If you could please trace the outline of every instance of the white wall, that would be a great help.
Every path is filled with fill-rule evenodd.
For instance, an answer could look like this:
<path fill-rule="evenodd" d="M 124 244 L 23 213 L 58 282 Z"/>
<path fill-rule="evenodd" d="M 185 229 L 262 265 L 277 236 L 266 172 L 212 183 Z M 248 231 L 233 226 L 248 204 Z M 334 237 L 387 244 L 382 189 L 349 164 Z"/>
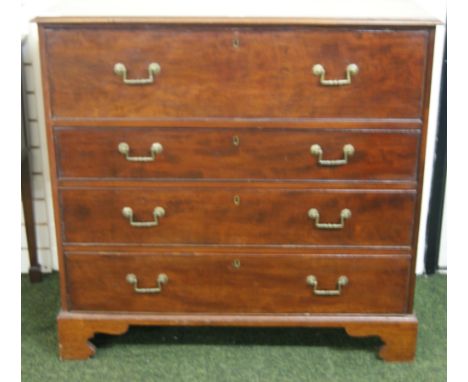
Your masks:
<path fill-rule="evenodd" d="M 32 191 L 38 259 L 42 272 L 47 273 L 57 268 L 57 258 L 55 246 L 55 237 L 53 227 L 52 202 L 46 155 L 47 152 L 43 134 L 45 133 L 43 115 L 41 106 L 42 92 L 38 86 L 37 46 L 34 46 L 34 34 L 29 32 L 22 47 L 23 98 L 26 105 L 25 110 L 25 124 L 27 141 L 30 148 L 30 167 L 32 179 Z M 23 273 L 29 271 L 29 258 L 23 212 L 22 213 L 21 228 L 22 232 L 21 239 L 21 269 Z"/>

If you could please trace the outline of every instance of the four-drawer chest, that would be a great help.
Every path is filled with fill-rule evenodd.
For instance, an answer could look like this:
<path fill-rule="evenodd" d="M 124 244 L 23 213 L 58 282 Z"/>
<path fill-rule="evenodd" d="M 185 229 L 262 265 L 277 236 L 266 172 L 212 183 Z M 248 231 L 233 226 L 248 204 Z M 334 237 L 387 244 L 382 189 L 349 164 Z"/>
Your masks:
<path fill-rule="evenodd" d="M 418 323 L 413 311 L 414 273 L 423 174 L 434 35 L 433 21 L 379 22 L 294 19 L 148 18 L 46 18 L 38 19 L 46 120 L 61 275 L 61 311 L 58 317 L 59 344 L 61 359 L 85 359 L 96 351 L 89 341 L 96 333 L 121 334 L 134 325 L 341 327 L 351 336 L 379 336 L 384 343 L 379 355 L 386 360 L 410 360 L 414 356 Z"/>

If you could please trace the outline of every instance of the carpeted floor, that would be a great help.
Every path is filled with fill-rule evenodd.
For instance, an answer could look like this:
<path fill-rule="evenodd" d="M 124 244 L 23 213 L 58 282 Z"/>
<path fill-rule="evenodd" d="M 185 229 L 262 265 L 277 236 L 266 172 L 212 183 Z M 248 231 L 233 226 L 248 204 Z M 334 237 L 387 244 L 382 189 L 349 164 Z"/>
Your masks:
<path fill-rule="evenodd" d="M 111 382 L 115 381 L 136 382 L 145 381 L 164 382 L 207 381 L 225 382 L 324 381 L 399 381 L 446 381 L 446 295 L 447 281 L 444 275 L 419 277 L 417 283 L 415 307 L 420 323 L 416 361 L 412 363 L 385 363 L 377 359 L 375 350 L 380 341 L 373 338 L 366 339 L 350 338 L 343 331 L 335 329 L 267 329 L 215 328 L 131 328 L 126 335 L 117 337 L 100 335 L 95 338 L 98 349 L 95 357 L 87 361 L 59 361 L 57 354 L 56 316 L 59 306 L 58 274 L 46 275 L 42 283 L 30 284 L 27 276 L 22 276 L 22 381 L 34 381 L 94 381 Z"/>

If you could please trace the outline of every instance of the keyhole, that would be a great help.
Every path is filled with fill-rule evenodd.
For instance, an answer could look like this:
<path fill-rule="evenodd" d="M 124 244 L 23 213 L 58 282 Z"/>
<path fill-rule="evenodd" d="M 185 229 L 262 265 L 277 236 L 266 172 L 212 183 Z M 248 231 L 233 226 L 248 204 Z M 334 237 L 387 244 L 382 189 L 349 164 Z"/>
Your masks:
<path fill-rule="evenodd" d="M 241 205 L 240 204 L 240 197 L 239 195 L 235 195 L 233 199 L 234 204 L 237 206 Z"/>
<path fill-rule="evenodd" d="M 232 43 L 233 47 L 235 48 L 239 48 L 240 44 L 239 38 L 238 37 L 234 37 Z"/>
<path fill-rule="evenodd" d="M 236 146 L 236 147 L 240 145 L 240 138 L 236 135 L 235 137 L 234 135 L 232 141 L 234 146 Z"/>
<path fill-rule="evenodd" d="M 234 259 L 236 260 L 233 260 L 232 264 L 235 269 L 239 269 L 241 265 L 241 264 L 239 259 Z"/>

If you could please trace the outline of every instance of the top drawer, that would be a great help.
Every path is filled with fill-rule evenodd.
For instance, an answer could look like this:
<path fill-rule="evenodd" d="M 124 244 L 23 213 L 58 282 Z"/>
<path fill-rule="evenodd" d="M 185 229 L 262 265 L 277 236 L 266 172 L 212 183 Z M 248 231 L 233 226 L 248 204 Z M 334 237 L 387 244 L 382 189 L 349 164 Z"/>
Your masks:
<path fill-rule="evenodd" d="M 44 40 L 43 57 L 49 84 L 52 117 L 77 118 L 288 118 L 417 118 L 421 117 L 424 75 L 427 57 L 428 30 L 380 29 L 260 26 L 256 27 L 208 26 L 118 25 L 57 25 L 44 27 L 42 36 Z M 346 80 L 348 65 L 356 64 L 359 72 L 349 75 L 350 83 L 331 86 L 321 83 L 321 78 L 311 69 L 318 63 L 324 68 L 324 80 Z M 122 73 L 118 75 L 114 70 L 117 63 L 125 65 L 127 80 L 150 79 L 149 64 L 156 63 L 160 70 L 155 73 L 151 83 L 125 84 Z"/>

